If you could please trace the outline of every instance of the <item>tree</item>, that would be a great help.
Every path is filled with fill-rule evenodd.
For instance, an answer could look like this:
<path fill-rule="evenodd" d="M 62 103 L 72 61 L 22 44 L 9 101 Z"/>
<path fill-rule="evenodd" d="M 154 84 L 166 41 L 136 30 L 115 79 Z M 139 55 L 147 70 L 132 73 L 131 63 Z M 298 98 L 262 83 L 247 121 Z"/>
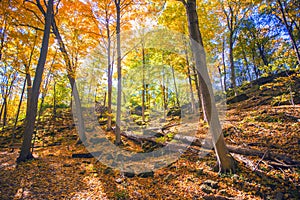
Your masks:
<path fill-rule="evenodd" d="M 106 52 L 107 56 L 107 110 L 108 114 L 107 119 L 107 131 L 112 130 L 112 86 L 113 64 L 113 60 L 114 54 L 112 54 L 113 47 L 112 46 L 113 40 L 112 42 L 112 37 L 115 33 L 111 26 L 112 26 L 112 22 L 115 15 L 112 4 L 113 4 L 113 0 L 108 0 L 104 1 L 97 1 L 97 5 L 91 6 L 92 11 L 93 15 L 93 18 L 99 30 L 100 37 L 100 45 L 103 46 Z"/>
<path fill-rule="evenodd" d="M 121 18 L 121 0 L 115 0 L 116 12 L 117 16 L 116 21 L 116 25 L 117 45 L 117 72 L 118 76 L 117 89 L 117 104 L 116 123 L 116 128 L 115 132 L 116 136 L 115 143 L 116 145 L 120 145 L 122 143 L 121 138 L 121 132 L 120 128 L 121 124 L 121 102 L 122 96 L 121 98 L 122 92 L 122 75 L 121 56 L 121 35 L 120 37 L 121 31 L 121 22 L 120 24 Z"/>
<path fill-rule="evenodd" d="M 217 157 L 219 169 L 219 172 L 234 171 L 235 167 L 235 163 L 226 146 L 219 119 L 214 97 L 212 91 L 212 87 L 208 73 L 206 64 L 206 60 L 201 33 L 199 28 L 198 15 L 196 9 L 196 0 L 180 0 L 184 5 L 186 9 L 190 38 L 192 46 L 193 55 L 195 60 L 198 76 L 200 80 L 202 107 L 207 120 L 209 124 L 213 142 L 214 147 Z"/>
<path fill-rule="evenodd" d="M 237 94 L 237 87 L 235 70 L 234 57 L 234 45 L 236 41 L 240 25 L 251 8 L 250 4 L 245 1 L 245 2 L 234 0 L 223 0 L 220 2 L 224 15 L 225 15 L 225 19 L 228 31 L 229 31 L 228 41 L 229 49 L 229 56 L 230 66 L 231 76 L 230 78 L 232 87 L 235 94 L 236 96 Z"/>
<path fill-rule="evenodd" d="M 284 1 L 279 0 L 275 0 L 275 2 L 268 2 L 271 8 L 271 9 L 275 15 L 285 27 L 292 44 L 294 51 L 296 55 L 298 64 L 300 64 L 300 53 L 299 49 L 300 33 L 299 12 L 299 2 L 294 0 Z"/>
<path fill-rule="evenodd" d="M 36 70 L 35 78 L 33 84 L 31 101 L 30 102 L 28 115 L 26 117 L 26 123 L 21 150 L 19 157 L 18 156 L 17 160 L 18 163 L 33 158 L 32 154 L 30 150 L 31 146 L 31 142 L 34 129 L 35 121 L 36 120 L 38 100 L 40 89 L 41 82 L 47 55 L 50 35 L 51 24 L 53 17 L 53 0 L 49 0 L 47 6 L 47 11 L 45 17 L 45 22 L 43 39 L 38 64 Z M 40 2 L 37 0 L 37 4 L 38 3 Z"/>

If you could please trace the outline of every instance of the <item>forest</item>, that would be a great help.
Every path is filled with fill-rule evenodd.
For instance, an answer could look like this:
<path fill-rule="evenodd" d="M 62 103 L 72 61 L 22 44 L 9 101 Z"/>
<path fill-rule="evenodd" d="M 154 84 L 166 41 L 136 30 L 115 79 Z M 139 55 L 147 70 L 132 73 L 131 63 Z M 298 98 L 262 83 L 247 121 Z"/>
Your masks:
<path fill-rule="evenodd" d="M 244 199 L 300 199 L 300 4 L 298 0 L 89 0 L 0 0 L 0 199 L 114 199 L 118 200 L 137 199 L 194 199 L 217 200 Z"/>

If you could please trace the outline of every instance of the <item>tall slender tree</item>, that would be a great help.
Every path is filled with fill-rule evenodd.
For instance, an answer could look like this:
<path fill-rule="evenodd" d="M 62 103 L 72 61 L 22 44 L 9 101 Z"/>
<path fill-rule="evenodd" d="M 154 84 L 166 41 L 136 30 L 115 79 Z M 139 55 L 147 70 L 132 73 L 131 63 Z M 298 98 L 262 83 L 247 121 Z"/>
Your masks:
<path fill-rule="evenodd" d="M 115 142 L 116 145 L 120 145 L 122 143 L 121 138 L 121 128 L 120 130 L 121 122 L 121 104 L 122 96 L 121 98 L 122 92 L 122 73 L 121 58 L 122 60 L 121 51 L 121 5 L 121 0 L 115 0 L 116 12 L 117 16 L 116 20 L 116 24 L 117 44 L 117 73 L 118 77 L 117 86 L 117 104 L 116 123 L 116 128 L 115 133 L 116 137 Z"/>
<path fill-rule="evenodd" d="M 198 16 L 196 8 L 196 0 L 180 0 L 184 5 L 186 9 L 186 15 L 187 13 L 189 31 L 193 54 L 195 61 L 197 69 L 198 76 L 200 80 L 201 93 L 202 105 L 203 111 L 209 124 L 213 142 L 214 147 L 217 157 L 219 171 L 234 171 L 235 167 L 235 163 L 226 146 L 222 132 L 221 124 L 220 123 L 217 110 L 210 80 L 206 64 L 206 59 L 203 44 L 202 38 L 199 27 Z"/>
<path fill-rule="evenodd" d="M 38 99 L 40 91 L 40 87 L 45 64 L 48 51 L 49 40 L 50 36 L 51 23 L 53 18 L 53 0 L 48 0 L 47 9 L 47 11 L 45 17 L 44 33 L 43 38 L 42 45 L 39 58 L 32 90 L 32 95 L 29 107 L 30 111 L 29 111 L 27 116 L 26 117 L 26 123 L 21 150 L 19 157 L 17 158 L 17 162 L 21 162 L 33 158 L 33 156 L 30 150 L 31 146 L 32 137 L 34 129 L 36 118 L 37 113 Z M 39 2 L 38 0 L 36 1 Z"/>

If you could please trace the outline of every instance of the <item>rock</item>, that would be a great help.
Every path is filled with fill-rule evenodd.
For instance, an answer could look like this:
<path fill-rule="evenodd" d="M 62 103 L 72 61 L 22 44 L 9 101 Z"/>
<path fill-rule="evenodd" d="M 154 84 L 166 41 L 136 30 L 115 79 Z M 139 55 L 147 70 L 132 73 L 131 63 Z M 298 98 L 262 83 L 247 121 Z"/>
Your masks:
<path fill-rule="evenodd" d="M 133 178 L 135 175 L 135 173 L 133 172 L 124 172 L 124 176 L 129 178 Z"/>
<path fill-rule="evenodd" d="M 167 116 L 181 116 L 181 109 L 177 107 L 173 107 L 172 109 L 171 107 L 167 114 Z"/>
<path fill-rule="evenodd" d="M 122 178 L 118 178 L 114 181 L 119 184 L 123 182 L 123 179 Z"/>
<path fill-rule="evenodd" d="M 152 171 L 148 172 L 143 172 L 138 174 L 138 178 L 139 177 L 143 178 L 154 177 L 154 172 Z"/>
<path fill-rule="evenodd" d="M 248 99 L 249 97 L 245 94 L 242 94 L 235 96 L 229 99 L 228 99 L 226 103 L 229 104 L 240 102 Z"/>
<path fill-rule="evenodd" d="M 105 175 L 110 174 L 112 173 L 112 169 L 108 167 L 104 170 L 104 174 L 107 174 Z"/>
<path fill-rule="evenodd" d="M 214 189 L 217 189 L 218 187 L 218 182 L 210 180 L 208 180 L 204 181 L 203 185 L 204 184 Z"/>
<path fill-rule="evenodd" d="M 202 184 L 200 187 L 200 189 L 204 192 L 208 194 L 213 193 L 213 188 L 212 188 L 209 186 L 205 184 Z"/>

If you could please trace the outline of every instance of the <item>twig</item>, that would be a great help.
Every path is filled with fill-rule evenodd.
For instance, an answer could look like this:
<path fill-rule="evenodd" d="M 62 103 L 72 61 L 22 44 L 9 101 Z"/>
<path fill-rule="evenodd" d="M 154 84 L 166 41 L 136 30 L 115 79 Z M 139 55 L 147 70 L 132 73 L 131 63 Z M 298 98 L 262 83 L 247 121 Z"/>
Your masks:
<path fill-rule="evenodd" d="M 267 150 L 262 157 L 257 163 L 253 170 L 253 171 L 257 171 L 256 170 L 261 162 L 262 162 L 266 155 L 269 151 Z"/>

